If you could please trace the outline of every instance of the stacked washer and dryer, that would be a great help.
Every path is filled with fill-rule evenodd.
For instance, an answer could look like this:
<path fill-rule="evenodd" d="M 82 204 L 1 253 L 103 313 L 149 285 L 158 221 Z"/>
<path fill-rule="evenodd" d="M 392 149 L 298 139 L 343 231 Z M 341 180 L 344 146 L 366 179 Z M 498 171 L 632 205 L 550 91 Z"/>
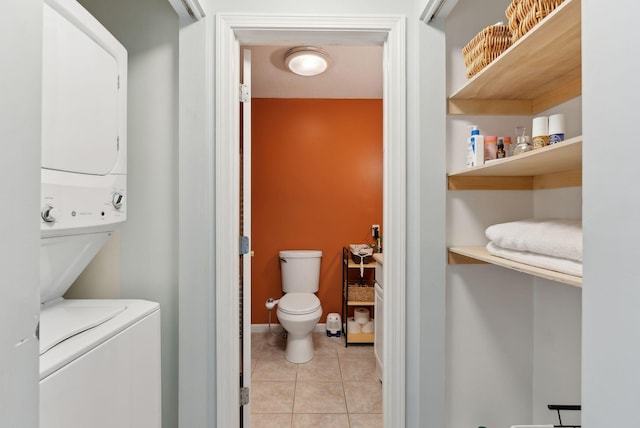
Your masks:
<path fill-rule="evenodd" d="M 92 16 L 74 0 L 45 0 L 43 8 L 43 77 L 40 270 L 41 274 L 41 305 L 39 331 L 40 349 L 40 428 L 133 428 L 161 426 L 160 343 L 160 310 L 158 303 L 141 300 L 72 300 L 61 297 L 102 247 L 119 224 L 126 220 L 126 194 L 127 160 L 126 153 L 127 53 L 123 46 Z"/>

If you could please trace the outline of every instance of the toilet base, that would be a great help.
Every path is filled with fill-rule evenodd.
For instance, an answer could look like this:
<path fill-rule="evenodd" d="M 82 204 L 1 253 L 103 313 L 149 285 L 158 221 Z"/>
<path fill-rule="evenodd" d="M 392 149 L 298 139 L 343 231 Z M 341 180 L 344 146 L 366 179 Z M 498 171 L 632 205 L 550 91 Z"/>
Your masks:
<path fill-rule="evenodd" d="M 285 359 L 290 362 L 295 363 L 304 363 L 310 361 L 313 357 L 315 352 L 311 333 L 301 337 L 296 337 L 288 332 L 285 353 Z"/>

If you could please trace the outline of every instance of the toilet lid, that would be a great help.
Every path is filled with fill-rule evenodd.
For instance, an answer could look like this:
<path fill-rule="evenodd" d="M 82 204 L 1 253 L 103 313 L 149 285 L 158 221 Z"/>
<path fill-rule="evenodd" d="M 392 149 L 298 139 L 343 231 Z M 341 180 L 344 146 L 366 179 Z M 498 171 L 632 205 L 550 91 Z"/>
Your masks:
<path fill-rule="evenodd" d="M 286 293 L 280 300 L 277 307 L 283 312 L 290 314 L 307 314 L 315 311 L 321 307 L 320 301 L 316 295 L 312 293 Z"/>

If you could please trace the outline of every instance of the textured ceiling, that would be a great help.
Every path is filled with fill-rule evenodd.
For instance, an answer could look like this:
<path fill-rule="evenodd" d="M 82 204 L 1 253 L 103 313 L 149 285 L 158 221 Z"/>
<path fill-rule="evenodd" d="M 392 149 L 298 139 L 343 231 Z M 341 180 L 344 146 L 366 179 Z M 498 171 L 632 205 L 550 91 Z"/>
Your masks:
<path fill-rule="evenodd" d="M 299 76 L 287 70 L 284 63 L 285 52 L 293 46 L 253 46 L 245 48 L 251 49 L 252 67 L 252 98 L 332 98 L 381 99 L 383 91 L 383 46 L 319 46 L 331 56 L 332 63 L 328 70 L 321 75 L 309 77 Z"/>

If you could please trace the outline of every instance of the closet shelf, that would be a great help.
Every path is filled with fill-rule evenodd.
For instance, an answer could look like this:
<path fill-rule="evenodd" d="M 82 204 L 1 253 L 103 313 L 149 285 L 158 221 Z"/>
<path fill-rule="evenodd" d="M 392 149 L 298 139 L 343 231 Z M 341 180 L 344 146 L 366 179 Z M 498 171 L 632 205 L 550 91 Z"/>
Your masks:
<path fill-rule="evenodd" d="M 533 115 L 580 95 L 581 89 L 581 0 L 566 0 L 561 5 L 490 64 L 471 79 L 449 98 L 448 114 Z"/>
<path fill-rule="evenodd" d="M 448 251 L 448 264 L 473 264 L 486 263 L 496 265 L 513 270 L 550 280 L 578 287 L 582 287 L 582 278 L 577 276 L 570 275 L 541 268 L 513 261 L 490 254 L 485 247 L 450 247 Z"/>
<path fill-rule="evenodd" d="M 502 159 L 493 160 L 479 166 L 458 170 L 448 175 L 448 190 L 530 190 L 582 186 L 582 135 L 559 143 L 518 155 Z"/>

